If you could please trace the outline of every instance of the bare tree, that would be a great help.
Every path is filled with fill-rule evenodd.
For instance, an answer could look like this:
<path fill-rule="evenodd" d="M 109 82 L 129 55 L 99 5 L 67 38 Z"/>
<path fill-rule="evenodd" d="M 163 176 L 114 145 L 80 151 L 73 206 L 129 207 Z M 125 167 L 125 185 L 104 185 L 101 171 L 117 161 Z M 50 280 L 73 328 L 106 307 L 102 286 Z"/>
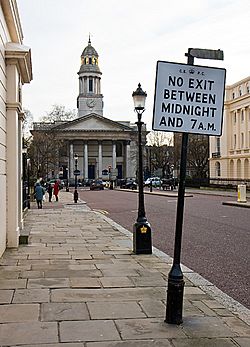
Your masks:
<path fill-rule="evenodd" d="M 158 131 L 152 131 L 148 134 L 147 138 L 148 144 L 149 146 L 153 146 L 160 147 L 164 145 L 168 145 L 169 146 L 173 144 L 173 138 L 171 133 Z"/>
<path fill-rule="evenodd" d="M 189 168 L 193 169 L 192 170 L 192 176 L 195 178 L 204 178 L 208 177 L 208 159 L 209 155 L 208 136 L 204 135 L 192 135 L 194 136 L 189 136 L 188 149 L 188 155 L 187 159 Z"/>
<path fill-rule="evenodd" d="M 27 109 L 24 109 L 24 119 L 22 125 L 22 130 L 23 136 L 25 140 L 28 140 L 31 136 L 30 130 L 32 129 L 33 120 L 33 116 L 31 112 Z"/>
<path fill-rule="evenodd" d="M 147 149 L 148 155 L 148 168 L 151 175 L 154 171 L 161 170 L 161 177 L 169 177 L 171 174 L 171 170 L 173 163 L 173 149 L 172 142 L 173 144 L 173 139 L 172 135 L 168 133 L 155 131 L 151 131 L 148 136 L 148 141 L 149 145 Z"/>
<path fill-rule="evenodd" d="M 63 141 L 58 139 L 53 131 L 47 131 L 45 132 L 37 132 L 33 134 L 33 138 L 30 145 L 28 149 L 28 153 L 30 160 L 31 158 L 31 163 L 32 173 L 34 177 L 47 177 L 49 172 L 55 170 L 58 166 L 59 152 L 63 145 Z"/>
<path fill-rule="evenodd" d="M 189 176 L 193 178 L 204 178 L 208 177 L 208 165 L 209 149 L 208 136 L 206 135 L 189 134 L 188 142 L 187 157 L 187 171 Z M 180 165 L 181 145 L 182 139 L 182 135 L 179 133 L 175 133 L 174 137 L 175 161 L 177 167 L 181 166 Z"/>
<path fill-rule="evenodd" d="M 62 121 L 68 121 L 72 120 L 76 118 L 76 110 L 66 110 L 65 106 L 56 104 L 52 106 L 52 110 L 46 114 L 47 115 L 41 117 L 40 121 L 43 122 L 50 122 L 50 123 Z"/>

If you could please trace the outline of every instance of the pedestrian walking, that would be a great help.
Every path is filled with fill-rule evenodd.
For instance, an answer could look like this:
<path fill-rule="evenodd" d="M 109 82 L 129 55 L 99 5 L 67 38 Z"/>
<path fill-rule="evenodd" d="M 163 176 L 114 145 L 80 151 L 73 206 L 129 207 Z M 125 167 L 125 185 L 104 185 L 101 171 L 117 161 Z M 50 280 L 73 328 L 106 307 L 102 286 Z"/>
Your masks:
<path fill-rule="evenodd" d="M 49 197 L 49 202 L 53 201 L 52 200 L 53 189 L 51 183 L 49 183 L 48 186 L 47 190 Z"/>
<path fill-rule="evenodd" d="M 38 181 L 35 186 L 35 197 L 37 204 L 38 209 L 42 209 L 42 205 L 43 197 L 45 193 L 44 189 Z"/>
<path fill-rule="evenodd" d="M 59 183 L 57 180 L 54 185 L 53 191 L 54 189 L 54 195 L 56 199 L 56 201 L 60 200 L 58 199 L 59 189 Z"/>

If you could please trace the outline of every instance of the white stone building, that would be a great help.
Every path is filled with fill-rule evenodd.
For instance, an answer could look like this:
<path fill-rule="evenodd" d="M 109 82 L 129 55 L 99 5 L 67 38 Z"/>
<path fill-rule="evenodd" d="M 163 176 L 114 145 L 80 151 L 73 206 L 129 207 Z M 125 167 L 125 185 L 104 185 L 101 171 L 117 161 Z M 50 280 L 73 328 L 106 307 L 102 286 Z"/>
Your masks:
<path fill-rule="evenodd" d="M 112 172 L 116 172 L 117 179 L 132 177 L 136 177 L 137 161 L 137 126 L 127 121 L 115 121 L 103 116 L 103 96 L 101 93 L 101 72 L 99 66 L 97 51 L 92 47 L 90 39 L 88 45 L 84 49 L 81 56 L 81 65 L 78 73 L 79 79 L 79 94 L 77 98 L 78 116 L 75 120 L 66 122 L 44 123 L 34 123 L 32 132 L 33 136 L 42 132 L 50 130 L 55 134 L 57 138 L 64 140 L 64 150 L 60 153 L 58 165 L 53 168 L 54 174 L 58 177 L 60 171 L 63 178 L 74 179 L 74 172 L 75 166 L 74 155 L 78 154 L 78 170 L 80 170 L 79 179 L 92 179 L 101 178 L 105 180 L 109 178 L 108 171 L 110 167 Z M 142 142 L 146 145 L 146 128 L 144 124 L 142 134 Z M 51 167 L 46 176 L 51 178 Z M 131 93 L 131 102 L 132 100 L 132 91 Z"/>
<path fill-rule="evenodd" d="M 19 234 L 23 224 L 22 197 L 22 122 L 23 118 L 22 103 L 22 84 L 31 82 L 32 76 L 31 53 L 29 48 L 23 45 L 23 35 L 17 5 L 16 0 L 4 0 L 0 2 L 0 73 L 1 77 L 0 90 L 0 197 L 0 258 L 7 247 L 17 247 L 19 243 Z"/>
<path fill-rule="evenodd" d="M 224 108 L 223 132 L 221 137 L 210 137 L 210 156 L 209 160 L 210 164 L 210 178 L 234 180 L 239 181 L 250 180 L 250 77 L 248 77 L 230 86 L 226 86 Z"/>

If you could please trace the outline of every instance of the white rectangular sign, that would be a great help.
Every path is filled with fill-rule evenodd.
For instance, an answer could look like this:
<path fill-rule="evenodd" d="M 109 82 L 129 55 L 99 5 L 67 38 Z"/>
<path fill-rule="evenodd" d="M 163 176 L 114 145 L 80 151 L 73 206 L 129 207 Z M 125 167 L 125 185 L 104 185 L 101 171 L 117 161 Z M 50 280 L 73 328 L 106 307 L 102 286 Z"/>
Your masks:
<path fill-rule="evenodd" d="M 225 80 L 226 71 L 225 69 L 183 64 L 158 61 L 157 64 L 154 105 L 152 130 L 175 132 L 182 132 L 220 136 L 222 132 L 222 124 L 224 100 Z"/>

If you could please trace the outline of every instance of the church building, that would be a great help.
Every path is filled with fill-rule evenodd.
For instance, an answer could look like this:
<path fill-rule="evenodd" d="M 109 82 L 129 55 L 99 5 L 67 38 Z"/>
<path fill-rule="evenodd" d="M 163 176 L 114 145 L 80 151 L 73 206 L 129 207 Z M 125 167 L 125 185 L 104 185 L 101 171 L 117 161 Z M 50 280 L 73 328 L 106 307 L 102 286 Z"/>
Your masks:
<path fill-rule="evenodd" d="M 48 168 L 47 177 L 58 177 L 72 179 L 74 178 L 75 163 L 75 158 L 76 153 L 78 158 L 77 163 L 77 168 L 80 172 L 78 178 L 84 180 L 101 178 L 105 180 L 109 179 L 110 173 L 118 179 L 132 177 L 136 177 L 137 163 L 137 139 L 138 135 L 137 126 L 129 121 L 115 121 L 103 116 L 103 96 L 101 92 L 101 78 L 102 74 L 99 67 L 98 53 L 92 45 L 89 38 L 88 44 L 84 49 L 81 56 L 81 65 L 78 73 L 79 81 L 79 93 L 77 99 L 77 104 L 78 114 L 76 119 L 69 121 L 49 123 L 34 123 L 32 133 L 34 137 L 40 132 L 49 131 L 53 132 L 57 139 L 63 140 L 64 146 L 61 148 L 57 165 L 53 169 L 53 174 L 51 174 L 52 168 Z M 146 142 L 146 126 L 143 124 L 142 139 L 144 145 Z"/>

